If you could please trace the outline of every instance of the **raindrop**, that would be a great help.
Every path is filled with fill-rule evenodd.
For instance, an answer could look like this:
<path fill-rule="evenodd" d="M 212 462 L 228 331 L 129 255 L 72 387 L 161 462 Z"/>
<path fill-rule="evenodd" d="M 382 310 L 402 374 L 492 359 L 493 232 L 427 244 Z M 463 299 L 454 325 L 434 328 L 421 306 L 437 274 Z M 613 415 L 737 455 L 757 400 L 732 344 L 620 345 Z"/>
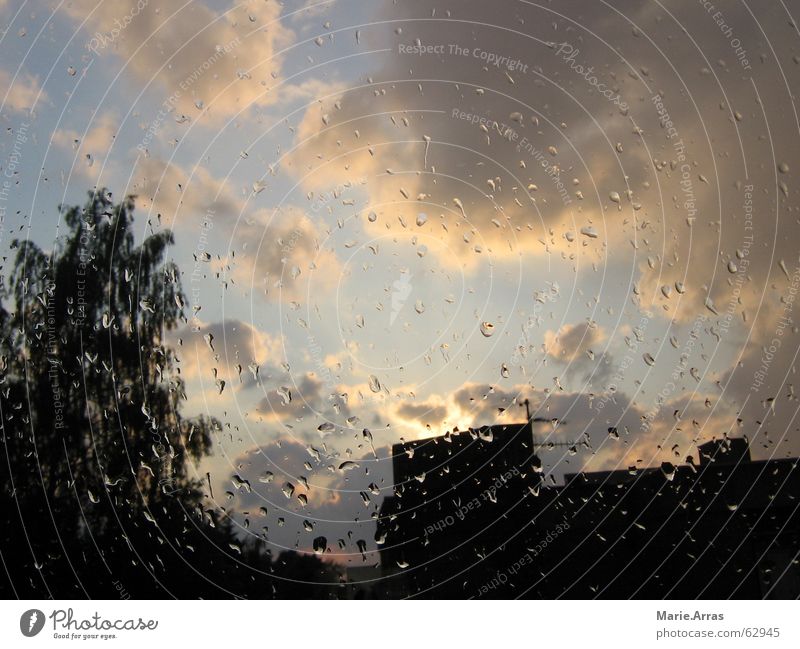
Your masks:
<path fill-rule="evenodd" d="M 231 477 L 231 479 L 235 489 L 239 491 L 243 491 L 246 493 L 251 493 L 252 491 L 250 482 L 248 480 L 241 478 L 239 475 L 235 474 Z"/>
<path fill-rule="evenodd" d="M 313 549 L 316 554 L 323 554 L 327 549 L 327 540 L 325 536 L 316 537 L 313 541 Z"/>
<path fill-rule="evenodd" d="M 291 392 L 290 388 L 284 386 L 280 386 L 276 391 L 279 396 L 281 397 L 283 405 L 288 405 L 292 399 Z"/>

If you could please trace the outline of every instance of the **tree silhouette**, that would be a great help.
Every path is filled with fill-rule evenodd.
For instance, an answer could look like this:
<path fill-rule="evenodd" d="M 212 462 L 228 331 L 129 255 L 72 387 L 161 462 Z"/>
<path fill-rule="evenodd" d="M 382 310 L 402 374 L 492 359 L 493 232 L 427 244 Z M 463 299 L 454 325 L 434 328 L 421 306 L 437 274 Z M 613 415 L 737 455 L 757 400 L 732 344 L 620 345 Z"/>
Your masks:
<path fill-rule="evenodd" d="M 11 242 L 16 252 L 0 304 L 0 386 L 2 521 L 0 552 L 8 580 L 6 596 L 33 597 L 114 597 L 113 590 L 135 597 L 274 596 L 277 591 L 264 580 L 246 579 L 249 558 L 264 572 L 274 572 L 269 551 L 256 548 L 254 539 L 242 545 L 225 513 L 204 504 L 203 482 L 192 474 L 192 463 L 210 452 L 213 431 L 221 426 L 215 419 L 182 417 L 180 404 L 187 398 L 173 351 L 164 343 L 167 332 L 186 322 L 179 270 L 166 256 L 174 235 L 150 227 L 137 245 L 133 224 L 134 197 L 115 204 L 106 190 L 91 193 L 86 206 L 61 209 L 67 232 L 47 252 L 28 239 Z M 332 581 L 321 561 L 322 581 Z"/>

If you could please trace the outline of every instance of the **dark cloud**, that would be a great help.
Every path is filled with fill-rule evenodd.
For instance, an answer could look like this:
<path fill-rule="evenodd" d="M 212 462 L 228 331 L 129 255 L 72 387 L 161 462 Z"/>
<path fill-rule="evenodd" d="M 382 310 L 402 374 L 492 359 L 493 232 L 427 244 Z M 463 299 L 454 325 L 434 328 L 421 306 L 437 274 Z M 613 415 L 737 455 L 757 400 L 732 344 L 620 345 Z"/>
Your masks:
<path fill-rule="evenodd" d="M 371 448 L 362 438 L 351 445 L 355 450 L 352 456 L 334 451 L 324 443 L 305 444 L 287 437 L 263 446 L 252 448 L 234 460 L 238 472 L 230 478 L 231 505 L 235 511 L 234 519 L 241 525 L 246 517 L 250 523 L 249 529 L 240 532 L 260 535 L 278 547 L 289 547 L 311 552 L 314 537 L 326 536 L 328 547 L 344 561 L 357 565 L 364 563 L 364 558 L 358 547 L 358 540 L 366 543 L 368 564 L 377 562 L 374 515 L 379 510 L 383 497 L 392 493 L 391 453 L 388 447 Z M 294 491 L 287 497 L 287 483 L 292 485 Z M 345 544 L 341 549 L 337 544 L 340 540 Z M 301 495 L 308 502 L 301 502 Z M 247 480 L 249 488 L 242 483 Z"/>
<path fill-rule="evenodd" d="M 545 343 L 547 347 L 547 353 L 554 359 L 566 363 L 571 362 L 582 357 L 588 352 L 592 351 L 606 338 L 603 330 L 595 322 L 582 322 L 571 325 L 564 325 L 556 333 L 548 332 L 545 337 Z"/>
<path fill-rule="evenodd" d="M 417 404 L 409 403 L 403 403 L 397 410 L 397 414 L 404 419 L 416 421 L 424 424 L 439 425 L 447 416 L 447 410 L 446 406 L 439 404 L 431 404 L 421 403 Z"/>
<path fill-rule="evenodd" d="M 284 384 L 268 389 L 266 396 L 259 401 L 256 411 L 261 414 L 272 416 L 284 421 L 303 421 L 315 428 L 325 423 L 331 423 L 337 426 L 350 428 L 347 419 L 353 415 L 348 403 L 337 391 L 312 374 L 308 373 L 297 377 L 293 376 Z"/>
<path fill-rule="evenodd" d="M 191 322 L 179 329 L 168 333 L 166 342 L 177 350 L 182 375 L 184 379 L 191 380 L 201 377 L 207 382 L 213 379 L 224 380 L 228 389 L 249 387 L 256 384 L 254 372 L 257 368 L 258 382 L 265 382 L 276 372 L 276 365 L 279 360 L 279 347 L 269 334 L 237 319 L 229 319 L 213 323 Z"/>

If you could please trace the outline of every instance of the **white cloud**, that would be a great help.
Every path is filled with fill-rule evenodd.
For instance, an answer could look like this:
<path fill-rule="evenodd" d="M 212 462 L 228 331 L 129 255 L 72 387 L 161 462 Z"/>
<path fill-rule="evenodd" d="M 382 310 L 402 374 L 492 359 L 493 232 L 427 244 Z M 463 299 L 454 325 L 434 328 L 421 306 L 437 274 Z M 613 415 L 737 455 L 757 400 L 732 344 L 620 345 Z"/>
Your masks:
<path fill-rule="evenodd" d="M 47 101 L 47 94 L 42 90 L 37 77 L 24 73 L 19 73 L 12 79 L 10 73 L 0 68 L 0 88 L 5 88 L 3 104 L 3 108 L 18 112 L 28 112 L 32 110 L 38 98 L 39 103 Z"/>

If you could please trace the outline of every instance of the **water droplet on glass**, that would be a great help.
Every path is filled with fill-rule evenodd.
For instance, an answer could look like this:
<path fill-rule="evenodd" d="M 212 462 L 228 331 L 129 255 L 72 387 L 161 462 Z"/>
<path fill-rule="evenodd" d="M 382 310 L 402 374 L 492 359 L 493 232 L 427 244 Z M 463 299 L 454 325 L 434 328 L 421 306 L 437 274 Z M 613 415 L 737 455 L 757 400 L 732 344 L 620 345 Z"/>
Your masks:
<path fill-rule="evenodd" d="M 283 405 L 287 405 L 291 402 L 292 398 L 291 392 L 290 388 L 284 386 L 280 386 L 276 391 L 279 396 L 281 397 Z"/>
<path fill-rule="evenodd" d="M 325 536 L 316 537 L 313 541 L 313 549 L 316 554 L 324 554 L 327 549 L 327 540 Z"/>

